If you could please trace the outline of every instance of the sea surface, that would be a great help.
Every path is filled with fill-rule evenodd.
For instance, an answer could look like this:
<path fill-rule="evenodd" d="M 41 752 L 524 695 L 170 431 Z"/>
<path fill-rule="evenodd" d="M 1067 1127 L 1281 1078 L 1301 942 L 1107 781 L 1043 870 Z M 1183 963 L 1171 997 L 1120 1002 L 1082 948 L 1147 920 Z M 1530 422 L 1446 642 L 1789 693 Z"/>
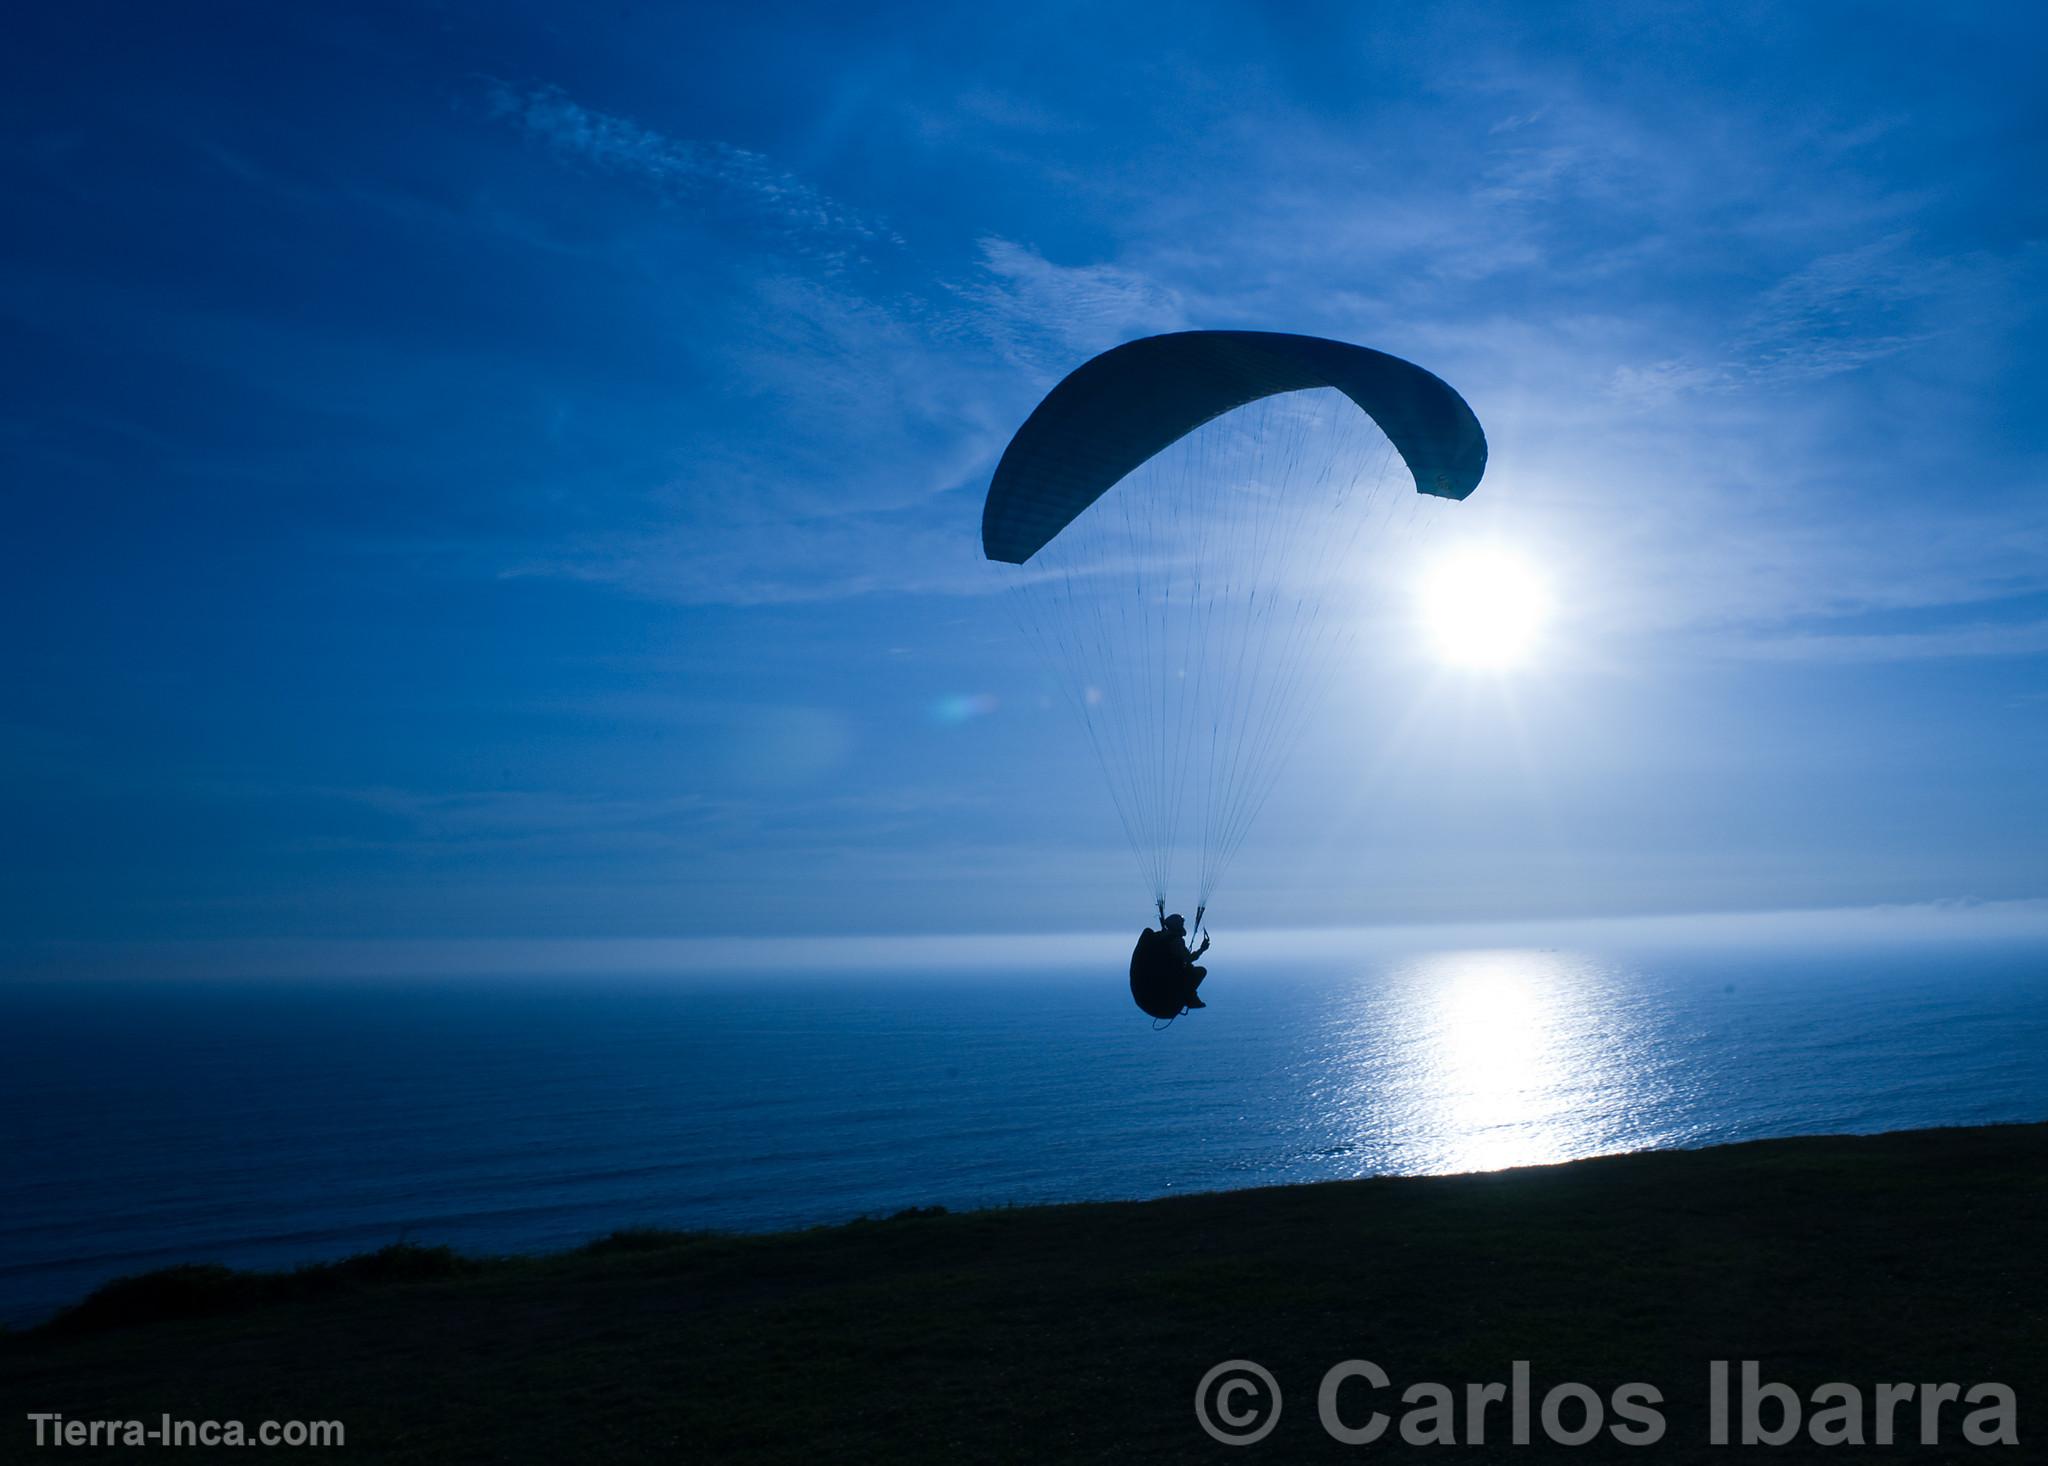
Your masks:
<path fill-rule="evenodd" d="M 1122 1198 L 1370 1175 L 1451 1172 L 1772 1136 L 2048 1119 L 2048 942 L 1862 939 L 1543 946 L 1460 945 L 1455 939 L 1233 963 L 1219 934 L 1207 1009 L 1158 1032 L 1130 1007 L 1114 949 L 1099 972 L 987 970 L 331 982 L 43 982 L 0 985 L 0 1321 L 30 1323 L 110 1277 L 192 1260 L 277 1268 L 407 1240 L 487 1253 L 560 1249 L 626 1226 L 776 1230 L 936 1204 L 955 1209 L 1077 1199 Z"/>

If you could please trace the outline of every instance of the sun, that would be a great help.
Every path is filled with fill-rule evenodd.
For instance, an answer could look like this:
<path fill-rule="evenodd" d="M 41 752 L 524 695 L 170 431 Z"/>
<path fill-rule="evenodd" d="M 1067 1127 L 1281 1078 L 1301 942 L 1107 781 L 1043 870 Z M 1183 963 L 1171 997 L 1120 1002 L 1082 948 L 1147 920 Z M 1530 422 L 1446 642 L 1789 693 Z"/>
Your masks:
<path fill-rule="evenodd" d="M 1527 665 L 1536 649 L 1550 606 L 1549 590 L 1542 576 L 1525 557 L 1501 548 L 1472 546 L 1455 550 L 1428 568 L 1420 583 L 1421 622 L 1439 659 L 1448 664 L 1466 668 L 1503 671 Z"/>

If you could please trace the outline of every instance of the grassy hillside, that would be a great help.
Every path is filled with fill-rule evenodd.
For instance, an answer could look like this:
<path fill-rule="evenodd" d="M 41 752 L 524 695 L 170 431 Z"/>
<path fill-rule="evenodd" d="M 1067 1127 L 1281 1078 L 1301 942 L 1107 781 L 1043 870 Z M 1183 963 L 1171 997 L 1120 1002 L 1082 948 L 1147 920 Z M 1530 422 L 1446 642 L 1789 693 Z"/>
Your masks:
<path fill-rule="evenodd" d="M 0 1338 L 0 1457 L 30 1459 L 30 1410 L 76 1418 L 341 1420 L 349 1447 L 313 1458 L 403 1461 L 635 1461 L 1360 1459 L 1430 1454 L 1389 1433 L 1372 1447 L 1341 1449 L 1318 1423 L 1317 1384 L 1331 1364 L 1363 1357 L 1387 1371 L 1392 1389 L 1347 1385 L 1339 1403 L 1354 1425 L 1379 1408 L 1398 1419 L 1409 1383 L 1508 1383 L 1513 1360 L 1530 1360 L 1534 1395 L 1573 1381 L 1607 1398 L 1618 1384 L 1644 1380 L 1663 1391 L 1664 1442 L 1649 1451 L 1601 1436 L 1577 1450 L 1536 1442 L 1452 1456 L 1569 1461 L 1718 1458 L 1706 1448 L 1708 1362 L 1751 1359 L 1806 1398 L 1819 1384 L 1908 1382 L 2005 1383 L 2018 1395 L 2019 1450 L 1976 1452 L 1963 1444 L 1961 1404 L 1941 1414 L 1946 1447 L 1848 1453 L 1859 1459 L 2033 1459 L 2048 1423 L 2048 1125 L 1771 1142 L 1476 1176 L 1335 1183 L 1156 1201 L 920 1216 L 761 1238 L 632 1236 L 564 1257 L 473 1262 L 414 1248 L 282 1278 L 195 1271 L 111 1290 L 47 1327 Z M 1258 1360 L 1280 1381 L 1286 1405 L 1271 1438 L 1243 1452 L 1211 1444 L 1194 1419 L 1195 1385 L 1213 1363 Z M 1762 1460 L 1842 1459 L 1800 1437 Z M 1897 1411 L 1901 1437 L 1918 1440 L 1918 1402 Z M 1488 1413 L 1488 1442 L 1506 1440 L 1507 1405 Z M 132 1454 L 68 1447 L 72 1462 Z"/>

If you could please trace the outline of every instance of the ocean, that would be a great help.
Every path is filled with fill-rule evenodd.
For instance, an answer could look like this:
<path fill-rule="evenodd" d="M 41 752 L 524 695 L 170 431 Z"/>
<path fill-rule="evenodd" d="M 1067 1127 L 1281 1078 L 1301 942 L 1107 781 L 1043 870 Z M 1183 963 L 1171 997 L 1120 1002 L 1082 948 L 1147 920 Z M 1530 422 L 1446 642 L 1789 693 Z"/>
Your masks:
<path fill-rule="evenodd" d="M 16 982 L 0 989 L 0 1321 L 30 1323 L 112 1277 L 192 1260 L 278 1268 L 408 1240 L 486 1254 L 560 1249 L 626 1226 L 752 1230 L 807 1226 L 937 1204 L 953 1209 L 1175 1193 L 1373 1175 L 1466 1171 L 1751 1138 L 2048 1119 L 2048 942 L 2035 933 L 1958 941 L 1884 931 L 1658 938 L 1586 928 L 1559 945 L 1466 943 L 1452 933 L 1385 943 L 1332 939 L 1307 955 L 1239 954 L 1219 932 L 1205 1010 L 1155 1032 L 1124 992 L 1122 949 L 1105 941 L 1101 967 L 1013 970 L 998 955 L 969 969 L 862 970 L 394 980 Z"/>

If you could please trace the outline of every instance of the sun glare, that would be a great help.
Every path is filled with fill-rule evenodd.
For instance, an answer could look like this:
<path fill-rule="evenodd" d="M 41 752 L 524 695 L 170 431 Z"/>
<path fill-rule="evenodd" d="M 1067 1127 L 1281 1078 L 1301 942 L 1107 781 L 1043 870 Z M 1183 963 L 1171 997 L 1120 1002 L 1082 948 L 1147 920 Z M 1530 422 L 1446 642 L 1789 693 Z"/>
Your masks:
<path fill-rule="evenodd" d="M 1550 604 L 1548 590 L 1540 574 L 1524 558 L 1506 550 L 1474 547 L 1455 551 L 1429 569 L 1421 584 L 1421 615 L 1437 656 L 1446 663 L 1469 668 L 1504 670 L 1527 664 L 1538 642 Z"/>

